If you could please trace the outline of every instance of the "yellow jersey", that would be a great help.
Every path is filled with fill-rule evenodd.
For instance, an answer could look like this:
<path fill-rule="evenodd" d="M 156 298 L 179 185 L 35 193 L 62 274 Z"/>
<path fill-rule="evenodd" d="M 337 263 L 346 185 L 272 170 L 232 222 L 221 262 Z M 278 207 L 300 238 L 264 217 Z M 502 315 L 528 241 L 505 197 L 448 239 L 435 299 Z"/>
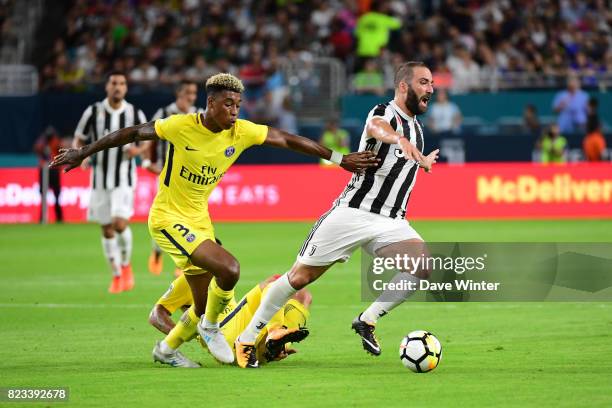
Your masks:
<path fill-rule="evenodd" d="M 268 127 L 245 120 L 238 119 L 230 129 L 214 133 L 202 124 L 203 115 L 196 113 L 191 114 L 179 114 L 155 121 L 155 131 L 160 138 L 169 141 L 165 164 L 159 178 L 159 189 L 151 208 L 150 218 L 167 218 L 177 216 L 191 221 L 195 225 L 210 223 L 208 212 L 208 198 L 223 176 L 244 150 L 254 145 L 262 144 L 267 137 Z"/>

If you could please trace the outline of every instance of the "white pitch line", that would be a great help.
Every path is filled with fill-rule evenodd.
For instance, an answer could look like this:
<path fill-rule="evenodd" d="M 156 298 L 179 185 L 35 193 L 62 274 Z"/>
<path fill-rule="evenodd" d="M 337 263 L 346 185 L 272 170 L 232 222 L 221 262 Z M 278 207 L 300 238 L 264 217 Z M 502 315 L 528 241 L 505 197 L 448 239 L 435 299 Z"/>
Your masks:
<path fill-rule="evenodd" d="M 0 303 L 0 308 L 77 308 L 92 309 L 115 308 L 126 308 L 133 309 L 148 308 L 152 307 L 154 303 L 148 304 L 76 304 L 45 303 Z"/>

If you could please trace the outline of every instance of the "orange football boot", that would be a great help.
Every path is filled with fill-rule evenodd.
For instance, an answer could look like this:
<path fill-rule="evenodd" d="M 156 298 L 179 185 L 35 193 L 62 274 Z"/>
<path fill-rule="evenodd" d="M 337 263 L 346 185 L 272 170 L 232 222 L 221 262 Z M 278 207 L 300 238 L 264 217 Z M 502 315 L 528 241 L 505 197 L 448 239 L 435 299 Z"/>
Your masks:
<path fill-rule="evenodd" d="M 123 291 L 127 291 L 131 290 L 134 286 L 134 278 L 132 270 L 131 264 L 130 264 L 123 266 L 122 264 L 121 269 L 121 277 L 122 287 Z"/>
<path fill-rule="evenodd" d="M 150 273 L 154 275 L 160 275 L 163 269 L 163 255 L 160 253 L 156 253 L 154 250 L 150 255 L 148 261 L 148 268 Z"/>
<path fill-rule="evenodd" d="M 119 276 L 113 276 L 111 283 L 111 284 L 108 289 L 108 292 L 113 294 L 122 292 L 123 290 L 121 277 Z"/>

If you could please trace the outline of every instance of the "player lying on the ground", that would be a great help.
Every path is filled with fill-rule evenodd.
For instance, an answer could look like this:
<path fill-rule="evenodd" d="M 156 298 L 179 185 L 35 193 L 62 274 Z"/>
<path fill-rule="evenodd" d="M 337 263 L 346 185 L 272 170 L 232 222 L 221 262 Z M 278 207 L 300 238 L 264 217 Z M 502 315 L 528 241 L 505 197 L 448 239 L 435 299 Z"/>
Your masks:
<path fill-rule="evenodd" d="M 433 92 L 433 81 L 431 72 L 422 62 L 409 62 L 401 65 L 396 72 L 394 100 L 378 105 L 372 109 L 367 118 L 360 144 L 359 151 L 374 151 L 380 161 L 376 167 L 367 170 L 364 175 L 355 175 L 329 211 L 320 218 L 307 237 L 291 270 L 272 284 L 252 320 L 237 340 L 235 346 L 237 364 L 244 368 L 258 368 L 256 339 L 260 330 L 293 294 L 321 276 L 335 263 L 346 261 L 357 248 L 362 247 L 366 252 L 375 256 L 393 258 L 396 254 L 417 257 L 424 253 L 426 249 L 422 239 L 405 218 L 406 210 L 419 166 L 429 172 L 438 157 L 437 149 L 425 157 L 422 153 L 424 146 L 422 129 L 415 116 L 426 112 L 429 100 Z M 353 320 L 352 327 L 361 338 L 363 349 L 374 355 L 380 355 L 381 349 L 374 332 L 376 322 L 412 294 L 414 290 L 385 291 L 362 313 Z M 428 276 L 429 271 L 423 269 L 412 271 L 402 271 L 392 280 L 402 284 L 404 280 L 415 281 Z"/>
<path fill-rule="evenodd" d="M 313 298 L 307 289 L 302 289 L 295 294 L 261 331 L 256 341 L 260 354 L 257 360 L 263 363 L 281 360 L 296 352 L 289 344 L 305 339 L 309 333 L 305 327 L 309 314 L 309 307 Z M 238 302 L 233 298 L 220 316 L 221 320 L 220 328 L 228 343 L 233 345 L 237 336 L 246 326 L 251 319 L 261 300 L 262 294 L 266 292 L 268 285 L 281 275 L 275 275 L 256 285 Z M 159 299 L 151 311 L 148 322 L 163 333 L 168 334 L 176 326 L 171 316 L 179 308 L 186 310 L 192 303 L 192 295 L 185 277 L 183 274 L 173 281 L 168 289 Z M 178 358 L 161 353 L 159 341 L 153 351 L 153 359 L 158 362 L 177 367 L 201 367 L 198 363 L 192 362 L 180 354 L 184 358 Z M 171 342 L 170 347 L 175 348 L 194 337 L 185 339 L 178 336 L 171 336 L 170 339 L 161 340 Z M 185 312 L 180 320 L 189 318 Z M 205 347 L 205 343 L 199 339 L 201 344 Z"/>
<path fill-rule="evenodd" d="M 231 253 L 215 243 L 214 229 L 208 210 L 208 198 L 223 176 L 243 151 L 255 145 L 265 145 L 287 149 L 335 162 L 347 171 L 359 173 L 377 164 L 376 156 L 369 151 L 344 155 L 333 151 L 307 138 L 238 118 L 244 87 L 239 79 L 230 74 L 221 73 L 213 76 L 206 81 L 207 108 L 204 114 L 182 114 L 136 126 L 124 128 L 79 149 L 62 149 L 49 166 L 54 167 L 66 165 L 66 171 L 75 168 L 86 158 L 102 150 L 144 140 L 167 140 L 169 144 L 167 158 L 159 180 L 159 187 L 149 214 L 148 224 L 150 233 L 162 250 L 170 255 L 177 267 L 183 270 L 193 295 L 194 303 L 187 312 L 190 319 L 185 319 L 185 325 L 178 325 L 172 330 L 185 331 L 189 337 L 197 331 L 206 343 L 212 355 L 222 363 L 232 363 L 235 355 L 219 329 L 219 316 L 233 296 L 233 290 L 240 276 L 239 262 Z M 162 352 L 168 355 L 176 353 L 176 349 L 164 346 Z M 215 277 L 212 281 L 205 276 L 208 272 Z"/>

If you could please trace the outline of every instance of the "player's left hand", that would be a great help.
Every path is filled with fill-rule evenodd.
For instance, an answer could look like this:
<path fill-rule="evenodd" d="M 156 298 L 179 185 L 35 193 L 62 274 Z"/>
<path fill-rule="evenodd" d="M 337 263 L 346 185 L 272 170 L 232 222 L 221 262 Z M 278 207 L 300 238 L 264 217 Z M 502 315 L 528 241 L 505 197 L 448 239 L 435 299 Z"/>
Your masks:
<path fill-rule="evenodd" d="M 376 156 L 376 154 L 370 151 L 365 151 L 361 152 L 351 153 L 343 156 L 340 166 L 344 169 L 350 172 L 361 173 L 368 168 L 372 167 L 376 167 L 380 161 Z"/>
<path fill-rule="evenodd" d="M 64 170 L 65 173 L 80 165 L 84 158 L 81 153 L 80 149 L 68 148 L 63 148 L 59 150 L 59 155 L 55 156 L 49 165 L 49 167 L 54 168 L 64 165 L 68 166 Z"/>
<path fill-rule="evenodd" d="M 432 167 L 437 161 L 439 157 L 438 152 L 439 154 L 439 149 L 435 149 L 437 150 L 432 151 L 429 155 L 425 156 L 421 162 L 419 162 L 419 166 L 423 168 L 426 172 L 430 173 L 432 171 Z"/>

